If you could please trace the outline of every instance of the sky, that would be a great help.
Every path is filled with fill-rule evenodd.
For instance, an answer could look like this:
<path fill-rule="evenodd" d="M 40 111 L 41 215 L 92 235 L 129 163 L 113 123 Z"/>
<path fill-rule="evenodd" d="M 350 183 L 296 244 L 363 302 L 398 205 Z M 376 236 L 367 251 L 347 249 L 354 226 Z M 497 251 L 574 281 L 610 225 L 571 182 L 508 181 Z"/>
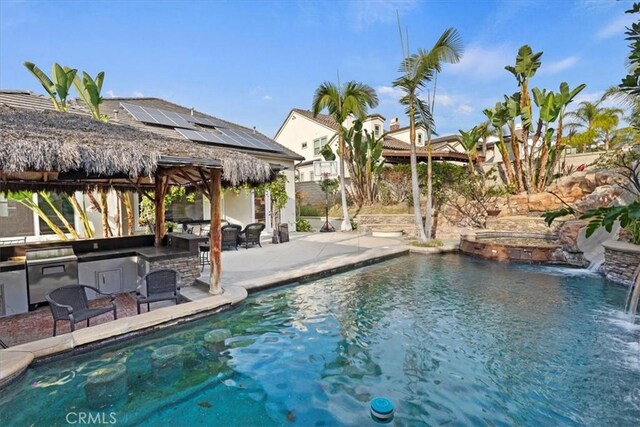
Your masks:
<path fill-rule="evenodd" d="M 609 0 L 482 0 L 240 1 L 165 1 L 161 0 L 57 1 L 0 0 L 0 88 L 45 92 L 21 63 L 31 60 L 48 73 L 54 61 L 95 75 L 100 71 L 106 72 L 103 97 L 157 97 L 250 127 L 273 137 L 292 108 L 310 109 L 314 91 L 323 81 L 360 81 L 376 89 L 381 103 L 373 111 L 387 117 L 386 128 L 393 117 L 399 117 L 401 126 L 408 125 L 398 90 L 392 87 L 402 56 L 397 17 L 408 34 L 409 50 L 430 49 L 445 29 L 455 27 L 461 35 L 465 53 L 459 64 L 446 64 L 438 78 L 434 116 L 438 135 L 447 135 L 483 122 L 483 110 L 518 90 L 515 78 L 503 68 L 514 63 L 518 47 L 527 43 L 536 51 L 543 51 L 542 66 L 530 86 L 556 90 L 564 80 L 572 87 L 584 82 L 587 86 L 575 101 L 596 101 L 605 89 L 620 82 L 625 73 L 625 59 L 629 51 L 624 37 L 625 25 L 630 25 L 634 15 L 624 14 L 633 2 Z"/>

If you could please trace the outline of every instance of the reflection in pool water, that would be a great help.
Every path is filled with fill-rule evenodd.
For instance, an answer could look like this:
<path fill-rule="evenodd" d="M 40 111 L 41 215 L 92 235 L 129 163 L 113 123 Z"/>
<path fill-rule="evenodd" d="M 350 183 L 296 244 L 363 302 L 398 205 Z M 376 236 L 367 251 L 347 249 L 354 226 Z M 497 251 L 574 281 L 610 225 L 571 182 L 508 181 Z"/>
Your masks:
<path fill-rule="evenodd" d="M 294 287 L 277 289 L 253 296 L 235 310 L 167 330 L 117 346 L 30 369 L 23 377 L 0 393 L 0 419 L 11 425 L 66 425 L 69 413 L 112 414 L 120 425 L 372 425 L 368 404 L 373 396 L 385 396 L 395 403 L 394 425 L 444 424 L 563 425 L 637 425 L 640 415 L 640 326 L 629 323 L 622 311 L 626 290 L 587 272 L 533 266 L 495 263 L 453 255 L 437 257 L 406 257 Z M 88 374 L 117 363 L 125 364 L 127 397 L 97 410 L 89 406 L 85 392 Z M 155 373 L 151 355 L 167 345 L 179 345 L 182 362 L 175 374 L 168 377 Z M 204 341 L 205 335 L 215 329 L 229 330 L 224 345 Z"/>

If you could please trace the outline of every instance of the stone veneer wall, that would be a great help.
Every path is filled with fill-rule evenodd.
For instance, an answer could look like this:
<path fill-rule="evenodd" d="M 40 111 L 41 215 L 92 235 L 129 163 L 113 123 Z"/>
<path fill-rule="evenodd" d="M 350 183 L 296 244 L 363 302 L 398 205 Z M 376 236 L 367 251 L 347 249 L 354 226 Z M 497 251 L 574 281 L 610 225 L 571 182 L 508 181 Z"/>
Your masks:
<path fill-rule="evenodd" d="M 556 232 L 559 226 L 557 222 L 552 227 L 548 227 L 544 221 L 544 218 L 538 216 L 534 217 L 526 216 L 507 216 L 503 217 L 488 217 L 486 223 L 486 230 L 493 230 L 513 232 L 544 233 L 552 234 Z"/>
<path fill-rule="evenodd" d="M 149 263 L 150 271 L 155 269 L 164 268 L 170 268 L 179 271 L 181 278 L 181 286 L 190 286 L 194 284 L 196 279 L 200 277 L 201 269 L 199 258 L 199 254 L 193 254 L 195 255 L 173 258 L 153 261 Z"/>
<path fill-rule="evenodd" d="M 603 270 L 607 278 L 616 282 L 631 286 L 634 278 L 634 274 L 640 263 L 640 246 L 625 242 L 609 240 L 603 244 L 605 251 L 605 261 L 603 265 Z"/>

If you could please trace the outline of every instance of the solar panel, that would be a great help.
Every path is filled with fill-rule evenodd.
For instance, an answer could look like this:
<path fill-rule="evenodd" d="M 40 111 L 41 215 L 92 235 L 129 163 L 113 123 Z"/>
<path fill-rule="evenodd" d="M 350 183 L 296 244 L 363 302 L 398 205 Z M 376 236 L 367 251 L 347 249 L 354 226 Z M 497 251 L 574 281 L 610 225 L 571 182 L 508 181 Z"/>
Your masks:
<path fill-rule="evenodd" d="M 177 128 L 192 129 L 197 129 L 194 125 L 186 120 L 177 113 L 158 109 L 141 107 L 141 106 L 125 103 L 121 103 L 121 106 L 132 115 L 134 119 L 145 123 L 156 124 Z"/>
<path fill-rule="evenodd" d="M 229 126 L 224 122 L 214 118 L 208 118 L 193 116 L 186 114 L 180 114 L 186 121 L 197 124 L 217 128 L 226 128 Z"/>
<path fill-rule="evenodd" d="M 206 142 L 211 143 L 239 147 L 243 148 L 243 145 L 231 139 L 227 138 L 223 135 L 217 135 L 207 132 L 187 130 L 188 129 L 176 129 L 181 135 L 187 139 L 194 141 Z"/>

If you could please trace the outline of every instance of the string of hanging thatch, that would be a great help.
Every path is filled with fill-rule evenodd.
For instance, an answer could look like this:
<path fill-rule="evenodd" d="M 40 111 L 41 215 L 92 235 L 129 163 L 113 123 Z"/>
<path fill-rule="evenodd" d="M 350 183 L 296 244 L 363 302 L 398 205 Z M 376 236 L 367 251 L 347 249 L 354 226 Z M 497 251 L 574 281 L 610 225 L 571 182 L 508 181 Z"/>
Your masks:
<path fill-rule="evenodd" d="M 6 176 L 36 171 L 43 172 L 58 172 L 81 171 L 88 175 L 111 176 L 125 175 L 131 178 L 150 177 L 162 163 L 162 158 L 174 158 L 187 159 L 195 165 L 204 160 L 220 160 L 223 168 L 222 178 L 226 185 L 236 186 L 245 183 L 258 183 L 268 181 L 272 176 L 270 164 L 244 153 L 166 137 L 143 131 L 124 125 L 100 122 L 77 114 L 19 109 L 0 105 L 0 172 Z"/>

